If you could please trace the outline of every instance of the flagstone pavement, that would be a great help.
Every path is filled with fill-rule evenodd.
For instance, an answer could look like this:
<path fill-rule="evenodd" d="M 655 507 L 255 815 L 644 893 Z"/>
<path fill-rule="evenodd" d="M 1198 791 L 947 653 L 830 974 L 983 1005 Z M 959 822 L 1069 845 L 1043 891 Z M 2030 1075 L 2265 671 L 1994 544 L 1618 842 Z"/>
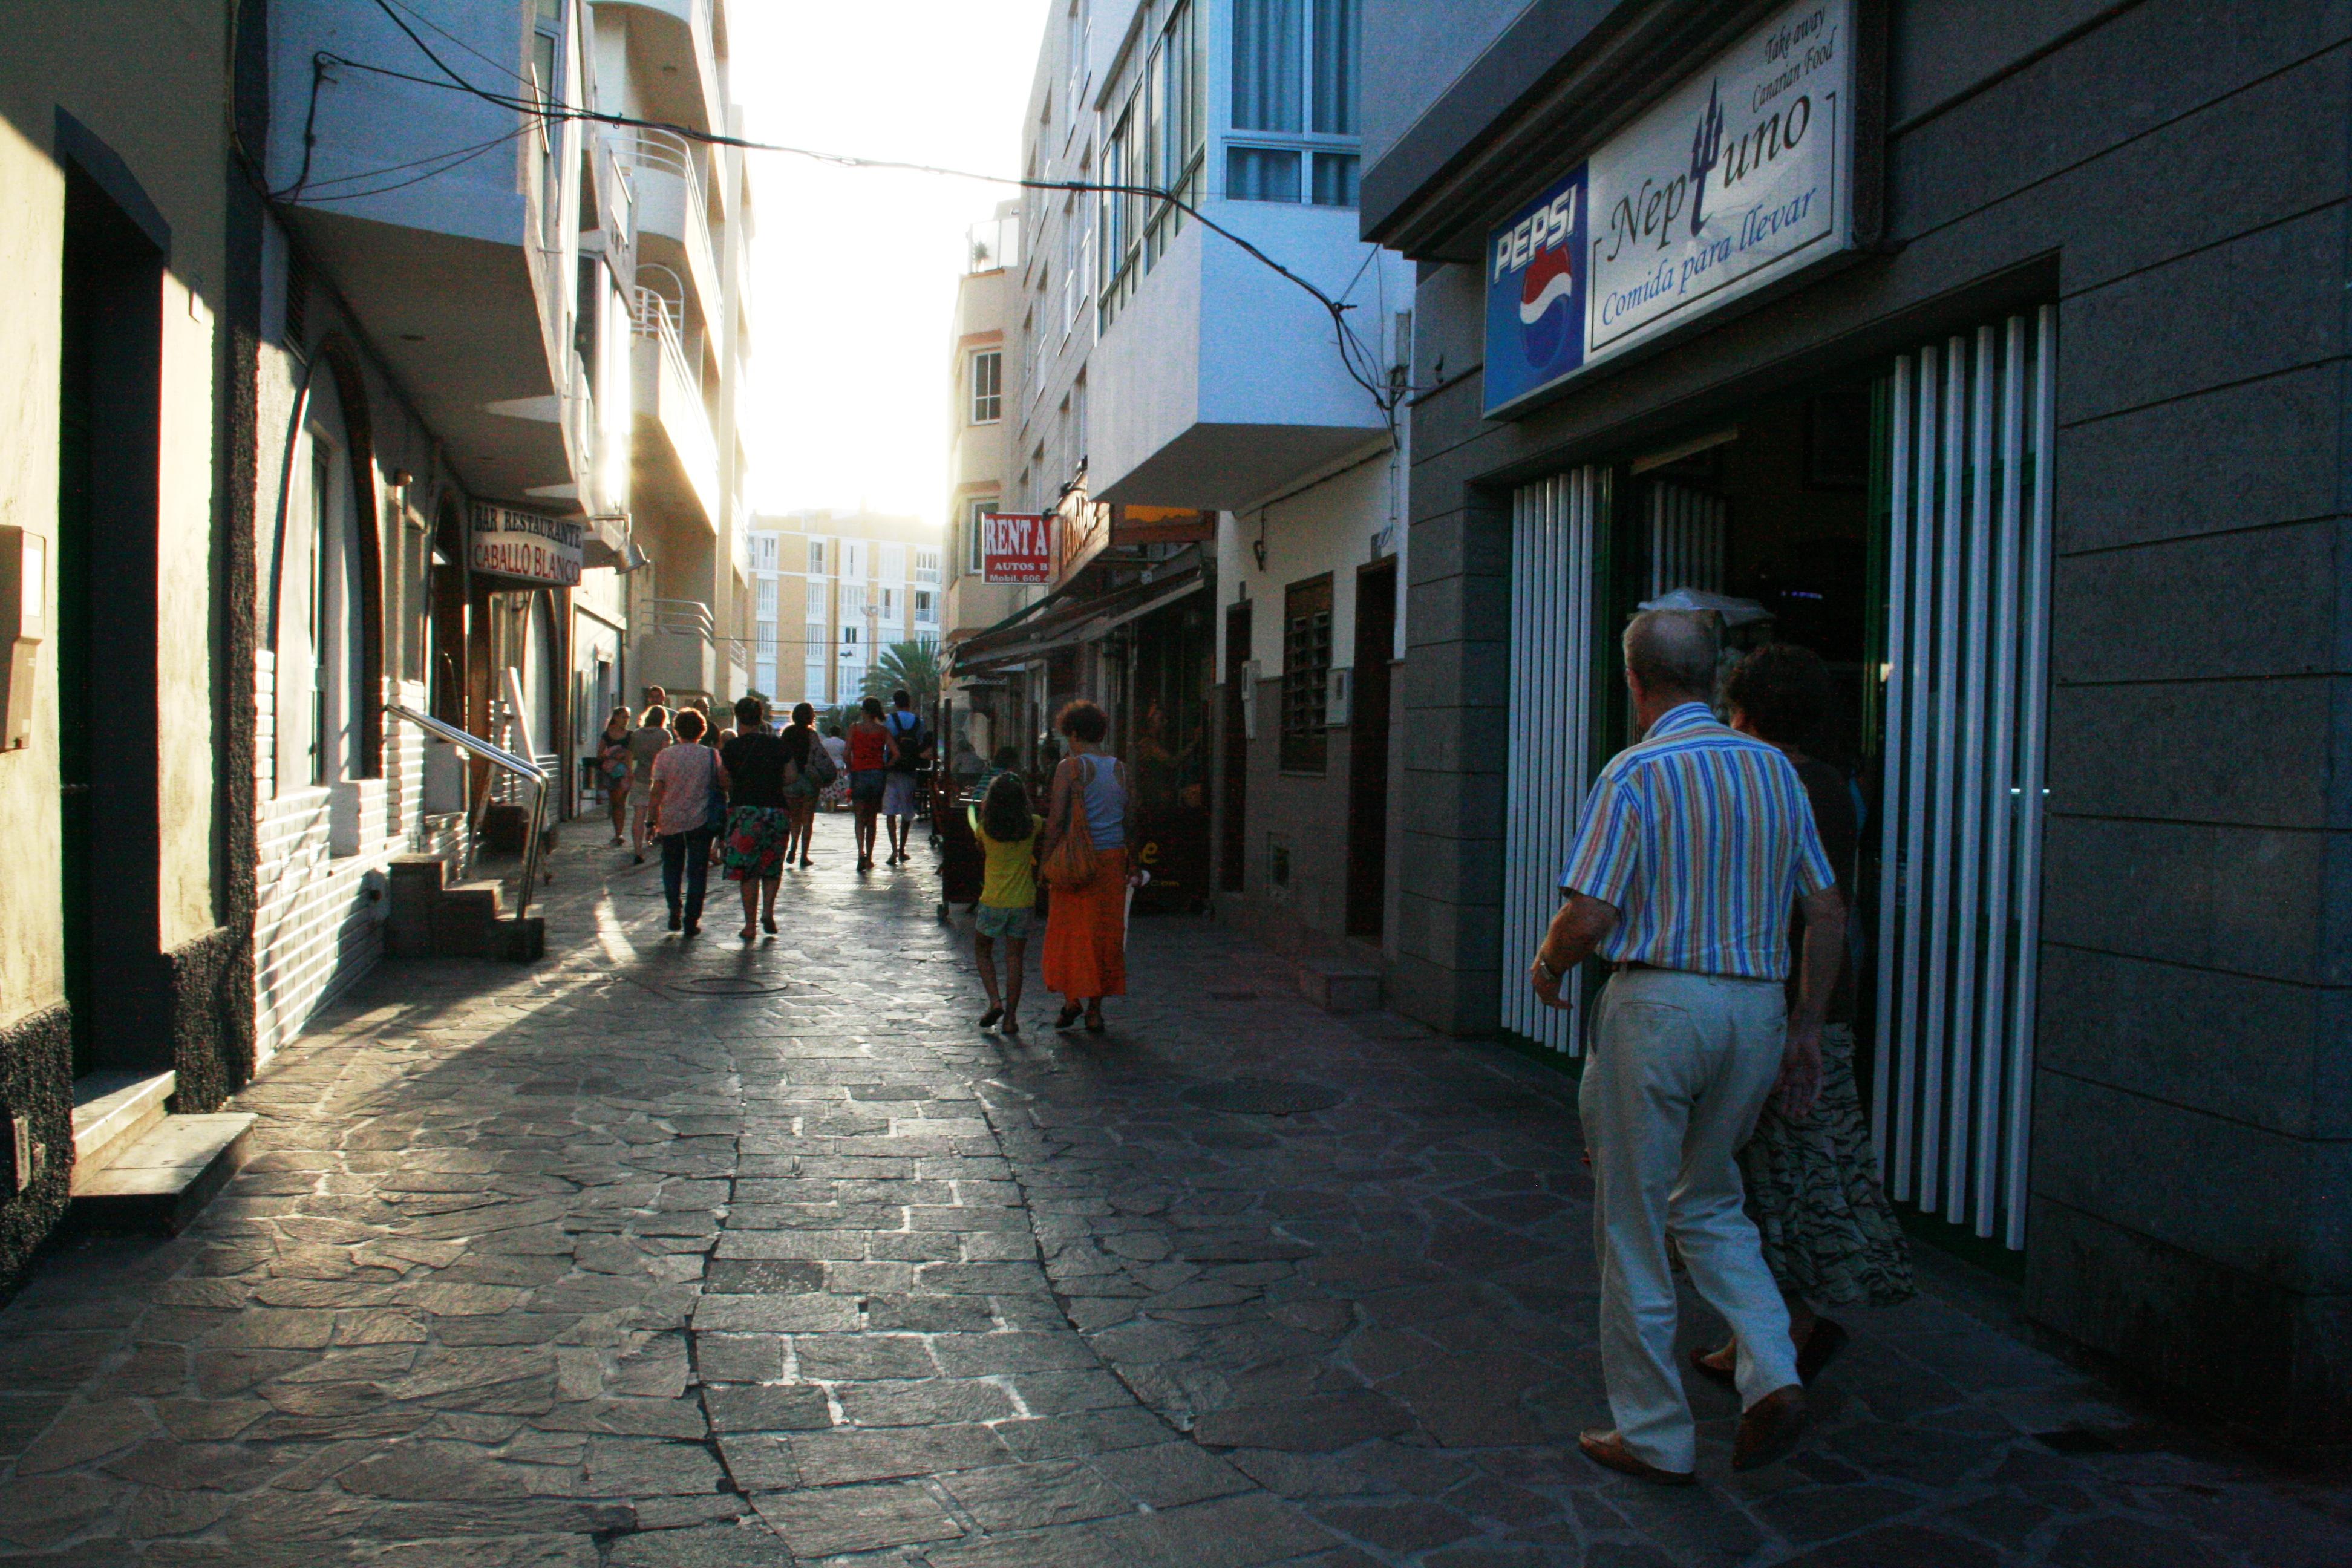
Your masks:
<path fill-rule="evenodd" d="M 257 1155 L 184 1236 L 66 1244 L 0 1314 L 0 1558 L 9 1563 L 703 1568 L 856 1562 L 930 1568 L 1188 1568 L 1731 1564 L 2338 1568 L 2352 1558 L 2352 1486 L 2154 1415 L 2029 1342 L 1966 1281 L 1895 1310 L 1852 1314 L 1855 1342 L 1817 1391 L 1818 1429 L 1792 1461 L 1731 1477 L 1732 1395 L 1697 1386 L 1703 1486 L 1663 1492 L 1591 1468 L 1572 1447 L 1579 1426 L 1606 1421 L 1595 1360 L 1589 1202 L 1568 1079 L 1490 1045 L 1450 1041 L 1389 1014 L 1333 1019 L 1300 1001 L 1278 961 L 1206 921 L 1139 921 L 1131 986 L 1106 1036 L 1056 1035 L 1034 980 L 1019 1038 L 982 1032 L 964 922 L 938 922 L 931 864 L 854 876 L 845 819 L 824 819 L 819 868 L 790 877 L 781 935 L 741 944 L 726 884 L 693 942 L 665 931 L 656 871 L 601 847 L 563 850 L 542 963 L 385 963 L 238 1098 L 259 1115 Z M 1213 1107 L 1234 1079 L 1321 1090 L 1332 1108 L 1275 1117 Z"/>

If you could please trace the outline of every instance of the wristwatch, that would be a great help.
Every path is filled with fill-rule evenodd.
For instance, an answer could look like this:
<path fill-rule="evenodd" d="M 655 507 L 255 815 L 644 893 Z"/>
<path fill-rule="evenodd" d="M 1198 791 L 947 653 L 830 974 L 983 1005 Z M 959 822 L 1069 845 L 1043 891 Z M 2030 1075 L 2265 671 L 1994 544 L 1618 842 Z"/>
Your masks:
<path fill-rule="evenodd" d="M 1534 961 L 1534 967 L 1548 984 L 1557 984 L 1560 983 L 1563 977 L 1562 973 L 1555 970 L 1543 959 L 1539 951 Z"/>

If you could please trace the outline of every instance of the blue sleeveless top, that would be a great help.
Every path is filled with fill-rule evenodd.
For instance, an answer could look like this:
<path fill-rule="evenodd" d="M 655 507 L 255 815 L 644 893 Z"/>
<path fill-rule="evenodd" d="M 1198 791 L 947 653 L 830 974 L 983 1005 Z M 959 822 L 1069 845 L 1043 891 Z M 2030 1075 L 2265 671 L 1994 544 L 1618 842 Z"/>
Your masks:
<path fill-rule="evenodd" d="M 1088 763 L 1092 768 L 1092 779 L 1084 785 L 1083 805 L 1091 841 L 1097 849 L 1123 847 L 1126 806 L 1126 791 L 1118 779 L 1118 759 L 1106 754 L 1097 753 L 1079 759 L 1082 779 Z"/>

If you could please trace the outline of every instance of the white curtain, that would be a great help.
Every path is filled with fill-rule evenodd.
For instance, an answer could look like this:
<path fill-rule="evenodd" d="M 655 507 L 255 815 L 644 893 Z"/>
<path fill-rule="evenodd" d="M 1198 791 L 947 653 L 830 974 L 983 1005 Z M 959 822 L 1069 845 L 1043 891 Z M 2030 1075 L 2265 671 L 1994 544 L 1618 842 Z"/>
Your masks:
<path fill-rule="evenodd" d="M 1303 0 L 1235 0 L 1234 10 L 1233 125 L 1236 130 L 1297 132 L 1301 127 Z"/>

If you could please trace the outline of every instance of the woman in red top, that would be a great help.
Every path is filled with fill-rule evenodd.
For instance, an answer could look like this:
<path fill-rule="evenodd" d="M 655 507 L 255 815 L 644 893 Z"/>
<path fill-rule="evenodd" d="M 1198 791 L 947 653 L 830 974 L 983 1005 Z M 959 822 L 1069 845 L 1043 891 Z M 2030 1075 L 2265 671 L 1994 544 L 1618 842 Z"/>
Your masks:
<path fill-rule="evenodd" d="M 883 721 L 883 709 L 879 698 L 865 698 L 861 717 L 847 731 L 850 792 L 854 810 L 858 871 L 872 869 L 877 816 L 885 789 L 891 750 L 889 731 Z"/>

